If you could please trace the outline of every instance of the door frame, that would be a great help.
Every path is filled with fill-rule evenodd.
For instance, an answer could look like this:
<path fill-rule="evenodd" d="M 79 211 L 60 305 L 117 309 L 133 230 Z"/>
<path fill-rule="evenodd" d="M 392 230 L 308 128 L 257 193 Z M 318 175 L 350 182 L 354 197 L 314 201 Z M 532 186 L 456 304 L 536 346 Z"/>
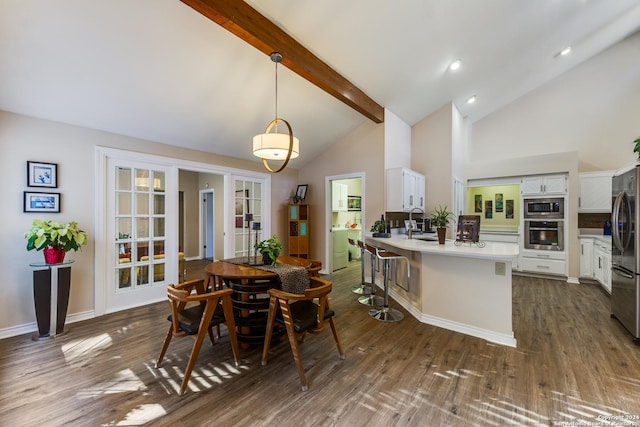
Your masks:
<path fill-rule="evenodd" d="M 361 198 L 363 202 L 361 205 L 361 210 L 362 224 L 365 225 L 366 215 L 365 209 L 366 201 L 366 172 L 354 172 L 345 174 L 337 175 L 325 176 L 325 230 L 327 230 L 325 236 L 325 262 L 321 271 L 324 274 L 329 274 L 332 270 L 332 237 L 331 231 L 333 227 L 332 226 L 332 181 L 339 180 L 360 178 L 362 191 Z M 362 228 L 363 238 L 365 230 Z"/>
<path fill-rule="evenodd" d="M 94 183 L 95 207 L 94 249 L 94 315 L 99 316 L 107 313 L 106 306 L 106 282 L 108 251 L 114 249 L 107 244 L 106 223 L 108 219 L 107 206 L 107 162 L 109 158 L 125 161 L 152 163 L 168 167 L 171 171 L 166 176 L 167 184 L 166 191 L 172 191 L 177 194 L 179 190 L 179 170 L 187 170 L 200 173 L 224 175 L 224 190 L 223 197 L 225 201 L 232 200 L 225 205 L 233 206 L 233 199 L 232 176 L 241 176 L 264 179 L 265 185 L 265 195 L 263 199 L 263 209 L 266 221 L 270 221 L 271 203 L 271 177 L 269 173 L 251 171 L 184 159 L 126 150 L 101 146 L 95 146 L 95 179 Z M 224 209 L 223 222 L 225 233 L 224 245 L 226 254 L 232 252 L 231 246 L 233 233 L 230 228 L 233 223 L 229 214 L 232 208 Z M 165 236 L 177 246 L 178 239 L 177 214 L 177 206 L 167 213 L 167 218 L 176 221 L 176 225 L 171 236 Z M 178 279 L 177 275 L 173 278 L 169 278 L 177 283 Z"/>

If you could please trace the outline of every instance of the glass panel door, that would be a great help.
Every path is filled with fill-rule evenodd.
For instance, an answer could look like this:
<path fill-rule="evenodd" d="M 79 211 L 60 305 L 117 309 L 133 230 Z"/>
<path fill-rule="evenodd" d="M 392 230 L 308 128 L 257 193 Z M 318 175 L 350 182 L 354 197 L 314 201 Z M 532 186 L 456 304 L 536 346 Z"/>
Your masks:
<path fill-rule="evenodd" d="M 114 311 L 166 298 L 166 284 L 174 282 L 171 278 L 177 271 L 177 249 L 167 253 L 169 246 L 173 248 L 177 247 L 176 241 L 171 245 L 167 245 L 167 208 L 168 204 L 166 187 L 167 169 L 156 165 L 126 162 L 113 160 L 108 163 L 110 181 L 106 220 L 108 245 L 115 249 L 107 254 L 107 282 L 106 291 L 107 311 Z M 166 268 L 172 265 L 176 264 L 175 268 Z"/>
<path fill-rule="evenodd" d="M 267 219 L 263 214 L 263 208 L 264 184 L 262 179 L 242 178 L 234 178 L 234 195 L 235 209 L 233 219 L 234 231 L 233 235 L 234 246 L 233 257 L 246 257 L 255 255 L 255 250 L 254 246 L 256 242 L 264 239 L 265 220 Z"/>

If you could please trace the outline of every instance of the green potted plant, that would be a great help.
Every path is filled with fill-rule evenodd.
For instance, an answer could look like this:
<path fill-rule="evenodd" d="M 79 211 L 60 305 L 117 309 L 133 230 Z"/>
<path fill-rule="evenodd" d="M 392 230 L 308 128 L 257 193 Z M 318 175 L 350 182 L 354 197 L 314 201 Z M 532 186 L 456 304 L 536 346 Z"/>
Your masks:
<path fill-rule="evenodd" d="M 436 227 L 437 231 L 439 244 L 444 244 L 445 240 L 446 233 L 446 229 L 453 217 L 453 212 L 447 210 L 447 206 L 445 204 L 444 208 L 440 205 L 433 210 L 430 216 L 431 221 L 432 225 Z"/>
<path fill-rule="evenodd" d="M 640 137 L 639 137 L 633 141 L 635 145 L 634 146 L 634 154 L 635 152 L 638 156 L 638 160 L 640 160 Z"/>
<path fill-rule="evenodd" d="M 275 233 L 271 238 L 261 241 L 255 244 L 255 248 L 260 252 L 263 258 L 263 263 L 266 265 L 275 265 L 278 257 L 283 246 L 279 241 Z"/>
<path fill-rule="evenodd" d="M 73 221 L 66 224 L 51 220 L 35 219 L 29 229 L 24 235 L 27 240 L 27 250 L 44 250 L 45 263 L 50 264 L 55 264 L 63 262 L 66 252 L 72 250 L 77 251 L 82 245 L 86 244 L 88 236 L 84 231 L 80 229 L 77 222 Z"/>
<path fill-rule="evenodd" d="M 382 219 L 375 221 L 370 230 L 373 234 L 371 235 L 374 237 L 390 237 L 390 234 L 386 233 L 386 222 Z"/>

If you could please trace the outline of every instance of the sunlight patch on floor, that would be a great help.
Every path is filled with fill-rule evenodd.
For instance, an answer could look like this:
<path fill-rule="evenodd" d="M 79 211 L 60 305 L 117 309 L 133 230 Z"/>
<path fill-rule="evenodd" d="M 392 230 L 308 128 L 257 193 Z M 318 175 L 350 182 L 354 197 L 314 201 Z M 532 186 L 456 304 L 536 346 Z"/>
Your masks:
<path fill-rule="evenodd" d="M 78 340 L 73 340 L 61 346 L 61 351 L 63 352 L 66 363 L 82 362 L 86 362 L 87 358 L 98 356 L 101 352 L 112 345 L 112 340 L 109 334 L 104 333 L 96 336 Z"/>
<path fill-rule="evenodd" d="M 119 421 L 115 421 L 102 425 L 105 426 L 141 426 L 167 415 L 167 413 L 161 405 L 157 404 L 144 404 L 133 409 L 127 414 L 123 420 Z"/>
<path fill-rule="evenodd" d="M 94 387 L 82 390 L 76 394 L 80 398 L 88 398 L 111 394 L 146 390 L 147 388 L 143 382 L 135 375 L 131 369 L 125 369 L 125 370 L 118 372 L 113 380 L 103 382 L 95 385 Z"/>

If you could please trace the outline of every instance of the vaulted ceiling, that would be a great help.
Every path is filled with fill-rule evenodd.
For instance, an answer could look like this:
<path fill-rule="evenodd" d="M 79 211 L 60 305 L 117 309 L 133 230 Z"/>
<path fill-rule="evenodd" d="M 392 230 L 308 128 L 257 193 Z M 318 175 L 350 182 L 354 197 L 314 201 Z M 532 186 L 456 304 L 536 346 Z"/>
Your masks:
<path fill-rule="evenodd" d="M 253 159 L 250 140 L 274 117 L 274 65 L 268 56 L 179 0 L 0 0 L 0 109 L 66 123 L 240 158 Z M 640 29 L 640 3 L 636 0 L 347 0 L 272 0 L 266 1 L 248 0 L 249 4 L 382 106 L 412 125 L 449 102 L 454 102 L 463 115 L 476 122 Z M 281 65 L 278 70 L 278 115 L 287 119 L 301 142 L 301 156 L 291 162 L 292 167 L 300 167 L 368 118 Z M 447 68 L 456 58 L 461 60 L 461 68 L 454 73 Z M 566 45 L 573 48 L 568 56 L 557 55 Z M 477 98 L 473 105 L 465 101 L 474 94 Z"/>

